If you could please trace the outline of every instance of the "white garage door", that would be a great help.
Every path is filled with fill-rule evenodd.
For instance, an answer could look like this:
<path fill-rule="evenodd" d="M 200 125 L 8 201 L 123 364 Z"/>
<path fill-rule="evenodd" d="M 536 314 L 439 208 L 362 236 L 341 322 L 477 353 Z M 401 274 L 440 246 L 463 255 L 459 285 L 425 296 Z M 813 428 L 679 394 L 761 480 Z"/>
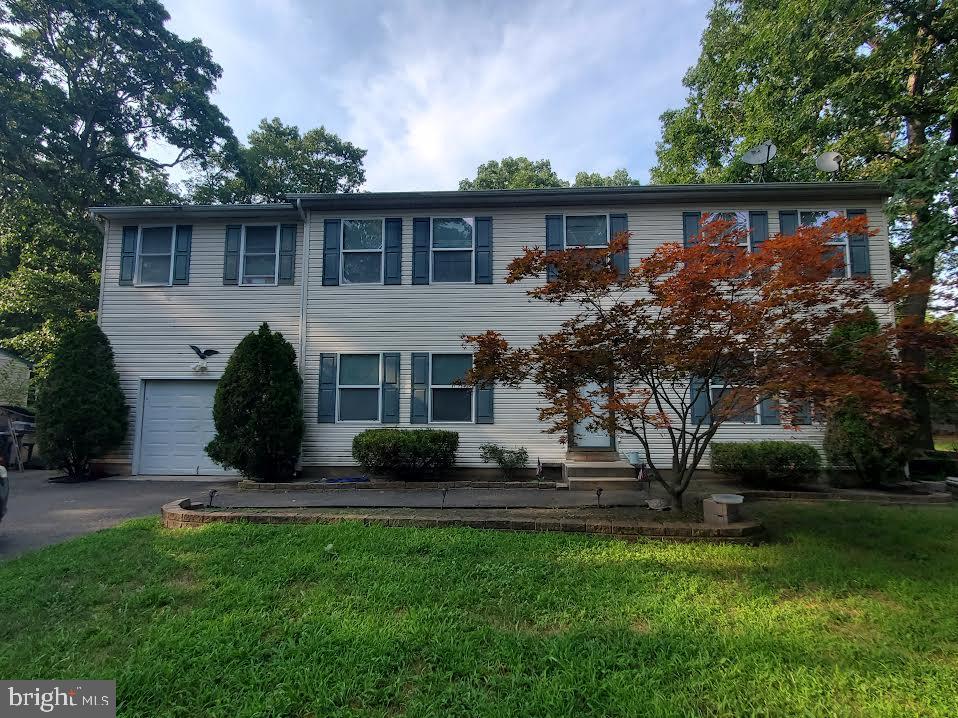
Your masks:
<path fill-rule="evenodd" d="M 199 475 L 228 473 L 207 456 L 204 449 L 214 434 L 212 408 L 216 382 L 208 380 L 150 380 L 145 382 L 144 393 L 143 418 L 141 424 L 138 473 L 149 475 Z"/>

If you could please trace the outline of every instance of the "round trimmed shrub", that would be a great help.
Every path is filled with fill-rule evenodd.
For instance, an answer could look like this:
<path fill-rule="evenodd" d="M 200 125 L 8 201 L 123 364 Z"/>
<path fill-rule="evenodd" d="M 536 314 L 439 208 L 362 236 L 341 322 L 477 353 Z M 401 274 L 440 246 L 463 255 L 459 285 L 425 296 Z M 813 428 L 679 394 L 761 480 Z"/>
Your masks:
<path fill-rule="evenodd" d="M 63 469 L 72 480 L 92 479 L 91 460 L 122 444 L 128 425 L 128 412 L 109 341 L 94 320 L 84 320 L 65 331 L 55 349 L 47 376 L 39 388 L 37 399 L 37 439 L 48 465 Z"/>
<path fill-rule="evenodd" d="M 405 430 L 388 428 L 366 430 L 354 437 L 352 445 L 352 456 L 366 472 L 406 480 L 415 480 L 440 474 L 454 467 L 459 443 L 459 432 L 431 429 Z"/>
<path fill-rule="evenodd" d="M 296 355 L 294 349 L 281 333 L 271 331 L 267 323 L 263 323 L 257 332 L 251 332 L 241 341 L 232 354 L 218 383 L 214 399 L 213 414 L 216 434 L 206 448 L 207 455 L 224 467 L 238 470 L 246 477 L 262 481 L 277 482 L 290 481 L 294 476 L 304 430 L 301 394 L 302 381 L 296 366 Z"/>
<path fill-rule="evenodd" d="M 802 483 L 810 483 L 817 479 L 821 470 L 821 456 L 816 448 L 808 444 L 786 441 L 731 442 L 716 442 L 711 444 L 711 467 L 715 472 L 742 480 L 746 484 L 769 488 L 786 488 Z"/>

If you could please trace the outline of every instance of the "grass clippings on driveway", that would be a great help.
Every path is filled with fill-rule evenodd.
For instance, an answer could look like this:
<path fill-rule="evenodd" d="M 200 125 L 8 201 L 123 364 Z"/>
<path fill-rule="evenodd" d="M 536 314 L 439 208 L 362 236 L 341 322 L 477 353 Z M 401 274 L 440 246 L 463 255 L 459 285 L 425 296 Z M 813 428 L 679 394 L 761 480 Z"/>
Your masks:
<path fill-rule="evenodd" d="M 122 716 L 615 716 L 665 715 L 958 716 L 958 512 L 951 507 L 763 505 L 760 512 L 776 543 L 759 547 L 621 542 L 566 534 L 513 534 L 464 529 L 399 529 L 353 524 L 280 526 L 213 524 L 198 530 L 165 531 L 156 520 L 138 520 L 0 565 L 0 674 L 5 678 L 116 678 Z"/>

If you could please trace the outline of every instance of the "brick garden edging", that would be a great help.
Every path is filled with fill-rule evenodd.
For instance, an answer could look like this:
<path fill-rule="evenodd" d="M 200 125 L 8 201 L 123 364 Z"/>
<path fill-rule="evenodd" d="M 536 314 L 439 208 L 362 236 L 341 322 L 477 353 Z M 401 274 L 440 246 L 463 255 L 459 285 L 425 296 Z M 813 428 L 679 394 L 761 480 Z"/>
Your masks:
<path fill-rule="evenodd" d="M 266 509 L 207 509 L 186 499 L 165 504 L 161 510 L 164 527 L 169 528 L 193 528 L 216 522 L 271 524 L 302 524 L 317 523 L 328 524 L 350 521 L 393 527 L 443 527 L 460 526 L 495 530 L 580 533 L 608 536 L 624 540 L 634 540 L 640 536 L 673 542 L 691 542 L 698 541 L 755 545 L 764 539 L 764 527 L 758 521 L 745 521 L 720 527 L 693 522 L 657 522 L 605 517 L 582 517 L 544 518 L 510 517 L 505 509 L 480 509 L 467 512 L 454 509 L 394 510 L 390 513 L 376 513 L 352 509 L 326 509 L 323 513 L 301 509 L 286 511 Z M 483 517 L 475 517 L 477 511 L 489 514 Z"/>
<path fill-rule="evenodd" d="M 867 503 L 913 505 L 946 504 L 953 502 L 953 497 L 947 493 L 917 494 L 901 494 L 881 492 L 823 491 L 787 491 L 773 490 L 743 489 L 735 492 L 748 498 L 756 500 L 773 500 L 836 501 Z"/>
<path fill-rule="evenodd" d="M 241 490 L 282 491 L 321 491 L 346 489 L 417 490 L 452 488 L 476 488 L 527 489 L 531 488 L 546 489 L 556 489 L 556 482 L 547 480 L 505 481 L 478 480 L 436 481 L 409 481 L 373 480 L 366 482 L 321 483 L 299 482 L 280 483 L 266 482 L 258 482 L 247 479 L 241 479 L 236 486 Z"/>

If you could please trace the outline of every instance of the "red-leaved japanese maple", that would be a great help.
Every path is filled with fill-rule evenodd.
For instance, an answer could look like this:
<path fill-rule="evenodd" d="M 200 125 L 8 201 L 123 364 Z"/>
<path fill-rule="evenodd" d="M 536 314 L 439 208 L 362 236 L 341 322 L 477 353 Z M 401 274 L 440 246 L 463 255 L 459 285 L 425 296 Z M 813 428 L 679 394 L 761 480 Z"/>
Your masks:
<path fill-rule="evenodd" d="M 515 386 L 530 380 L 540 388 L 539 418 L 565 443 L 576 424 L 638 440 L 651 476 L 667 490 L 674 506 L 681 507 L 682 496 L 718 430 L 766 401 L 775 401 L 783 425 L 798 430 L 794 422 L 812 401 L 817 418 L 854 397 L 871 414 L 905 416 L 902 400 L 884 370 L 874 374 L 852 373 L 829 358 L 828 338 L 836 325 L 869 306 L 889 306 L 869 279 L 833 278 L 844 266 L 844 252 L 836 250 L 835 238 L 869 233 L 865 219 L 834 218 L 818 227 L 801 227 L 793 234 L 771 236 L 753 251 L 746 250 L 748 232 L 717 216 L 706 222 L 691 245 L 661 244 L 620 277 L 612 257 L 628 246 L 628 233 L 617 234 L 606 248 L 574 248 L 548 254 L 540 248 L 528 248 L 508 266 L 507 283 L 544 276 L 551 264 L 555 277 L 528 290 L 532 299 L 573 306 L 571 315 L 554 334 L 542 335 L 533 346 L 514 347 L 497 331 L 463 337 L 474 351 L 474 367 L 467 380 L 473 383 L 495 382 Z M 666 440 L 671 444 L 671 466 L 663 466 L 654 448 Z M 890 333 L 881 335 L 886 343 L 894 341 Z"/>

